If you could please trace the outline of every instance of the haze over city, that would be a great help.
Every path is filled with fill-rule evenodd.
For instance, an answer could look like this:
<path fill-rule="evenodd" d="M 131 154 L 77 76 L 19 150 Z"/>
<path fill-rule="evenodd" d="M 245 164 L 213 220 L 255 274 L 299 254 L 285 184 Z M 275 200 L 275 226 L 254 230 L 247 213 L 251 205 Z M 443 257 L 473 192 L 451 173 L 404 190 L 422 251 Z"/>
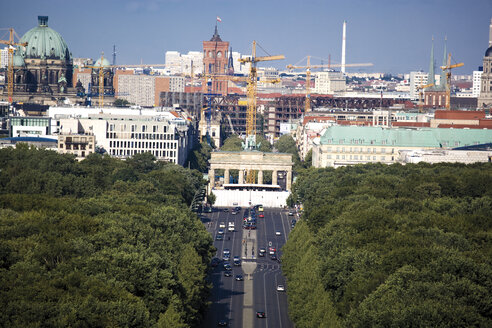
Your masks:
<path fill-rule="evenodd" d="M 103 50 L 107 57 L 111 57 L 112 47 L 116 44 L 118 64 L 154 63 L 164 63 L 164 52 L 175 50 L 183 53 L 201 50 L 201 42 L 212 37 L 217 16 L 221 18 L 218 27 L 222 39 L 229 41 L 234 51 L 246 54 L 251 53 L 251 41 L 256 40 L 270 54 L 285 54 L 285 60 L 269 64 L 281 69 L 288 64 L 295 64 L 307 55 L 323 58 L 326 63 L 330 54 L 332 63 L 340 63 L 343 20 L 347 20 L 347 63 L 372 62 L 374 67 L 353 69 L 348 71 L 384 72 L 396 74 L 428 69 L 431 44 L 434 36 L 437 65 L 441 61 L 445 37 L 447 36 L 447 48 L 455 61 L 465 63 L 464 67 L 455 70 L 454 74 L 469 74 L 481 65 L 484 52 L 488 44 L 488 28 L 492 4 L 491 0 L 474 0 L 469 2 L 454 0 L 427 0 L 405 1 L 401 0 L 297 1 L 287 0 L 257 1 L 229 1 L 221 0 L 199 1 L 184 0 L 120 1 L 115 0 L 74 2 L 57 0 L 37 1 L 28 0 L 20 2 L 3 2 L 0 14 L 0 28 L 14 27 L 19 37 L 36 25 L 38 15 L 49 15 L 49 26 L 59 32 L 66 41 L 74 57 L 84 57 L 97 58 Z M 320 59 L 313 59 L 313 63 L 319 63 Z"/>

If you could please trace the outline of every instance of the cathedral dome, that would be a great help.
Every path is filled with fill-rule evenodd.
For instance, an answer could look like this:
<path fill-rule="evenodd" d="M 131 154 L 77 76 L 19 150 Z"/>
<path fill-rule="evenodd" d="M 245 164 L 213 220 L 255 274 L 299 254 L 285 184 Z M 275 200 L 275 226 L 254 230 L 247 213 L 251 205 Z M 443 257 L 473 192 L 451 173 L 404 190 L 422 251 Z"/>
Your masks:
<path fill-rule="evenodd" d="M 103 66 L 104 67 L 110 66 L 110 63 L 106 58 L 102 57 L 98 59 L 94 65 L 94 66 L 99 67 Z"/>
<path fill-rule="evenodd" d="M 26 42 L 29 44 L 25 47 L 21 47 L 20 55 L 25 58 L 55 59 L 68 60 L 72 59 L 67 45 L 62 37 L 59 33 L 48 27 L 48 16 L 38 16 L 38 26 L 28 31 L 20 40 L 20 42 Z"/>
<path fill-rule="evenodd" d="M 492 57 L 492 46 L 488 48 L 485 53 L 485 57 Z"/>

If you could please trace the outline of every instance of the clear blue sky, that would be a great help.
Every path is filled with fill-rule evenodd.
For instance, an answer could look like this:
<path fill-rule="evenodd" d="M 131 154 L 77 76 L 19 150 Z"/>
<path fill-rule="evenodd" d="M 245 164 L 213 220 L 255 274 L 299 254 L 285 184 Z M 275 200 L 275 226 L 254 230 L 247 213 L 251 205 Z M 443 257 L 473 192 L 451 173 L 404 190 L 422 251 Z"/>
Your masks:
<path fill-rule="evenodd" d="M 326 58 L 331 54 L 332 62 L 340 62 L 343 20 L 347 20 L 347 63 L 371 62 L 375 65 L 364 70 L 374 72 L 405 73 L 415 70 L 428 70 L 432 35 L 435 39 L 435 55 L 439 66 L 442 60 L 444 36 L 448 37 L 448 49 L 456 62 L 464 62 L 465 66 L 453 72 L 457 74 L 469 74 L 480 65 L 488 45 L 490 19 L 492 15 L 492 0 L 279 0 L 88 0 L 29 0 L 9 1 L 3 0 L 0 6 L 0 28 L 14 27 L 20 36 L 37 25 L 37 15 L 49 15 L 49 26 L 62 35 L 74 57 L 84 57 L 97 58 L 103 50 L 111 61 L 112 44 L 117 46 L 117 64 L 164 63 L 165 51 L 174 50 L 185 53 L 191 50 L 202 51 L 202 40 L 209 40 L 212 36 L 217 15 L 222 18 L 218 31 L 224 41 L 229 41 L 234 50 L 246 54 L 251 53 L 251 42 L 255 40 L 272 55 L 284 54 L 286 59 L 271 65 L 281 68 L 288 64 L 295 64 L 307 55 Z M 0 38 L 6 37 L 2 31 Z"/>

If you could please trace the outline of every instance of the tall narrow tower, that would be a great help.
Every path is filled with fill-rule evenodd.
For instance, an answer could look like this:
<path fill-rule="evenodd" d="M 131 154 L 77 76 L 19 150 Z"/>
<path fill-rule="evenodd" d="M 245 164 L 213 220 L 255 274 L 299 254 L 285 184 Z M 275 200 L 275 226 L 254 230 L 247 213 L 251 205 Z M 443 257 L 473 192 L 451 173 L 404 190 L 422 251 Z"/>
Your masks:
<path fill-rule="evenodd" d="M 492 18 L 490 23 L 489 30 L 489 47 L 492 47 Z"/>
<path fill-rule="evenodd" d="M 342 45 L 342 49 L 341 68 L 341 72 L 344 73 L 345 73 L 345 66 L 346 48 L 346 21 L 344 21 L 343 24 L 343 30 Z"/>
<path fill-rule="evenodd" d="M 228 57 L 229 42 L 223 41 L 218 33 L 217 25 L 215 25 L 215 33 L 209 41 L 203 41 L 203 53 L 204 75 L 226 75 L 228 64 Z M 207 81 L 203 84 L 203 91 L 225 95 L 227 95 L 227 81 L 213 80 L 211 90 L 208 90 Z"/>

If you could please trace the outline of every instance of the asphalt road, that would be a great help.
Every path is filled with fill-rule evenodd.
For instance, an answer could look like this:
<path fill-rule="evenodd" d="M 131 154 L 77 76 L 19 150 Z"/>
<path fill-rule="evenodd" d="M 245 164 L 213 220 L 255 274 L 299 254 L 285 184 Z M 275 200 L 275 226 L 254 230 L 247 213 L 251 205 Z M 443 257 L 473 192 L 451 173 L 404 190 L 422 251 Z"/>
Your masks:
<path fill-rule="evenodd" d="M 230 262 L 233 267 L 231 277 L 224 276 L 225 270 L 221 262 L 214 270 L 210 277 L 213 287 L 210 300 L 212 303 L 201 327 L 217 327 L 218 320 L 226 320 L 229 327 L 266 327 L 270 328 L 281 327 L 294 327 L 288 316 L 287 297 L 286 292 L 277 292 L 277 285 L 281 284 L 288 288 L 281 272 L 281 266 L 279 262 L 271 259 L 267 252 L 266 257 L 258 257 L 258 248 L 263 247 L 268 248 L 270 244 L 277 249 L 277 256 L 281 257 L 281 249 L 291 229 L 291 218 L 285 210 L 265 208 L 264 218 L 257 218 L 257 231 L 242 230 L 242 223 L 244 208 L 237 214 L 233 215 L 231 207 L 227 213 L 221 208 L 214 208 L 214 212 L 203 214 L 205 227 L 212 235 L 217 252 L 216 257 L 223 259 L 223 249 L 230 249 Z M 225 226 L 224 240 L 220 241 L 215 240 L 222 221 Z M 243 266 L 233 266 L 233 256 L 241 256 Z M 228 222 L 235 222 L 235 232 L 227 232 Z M 256 318 L 256 311 L 264 311 L 267 318 Z M 245 281 L 236 281 L 235 276 L 239 274 L 243 275 Z M 276 235 L 276 231 L 280 231 L 280 236 Z M 245 273 L 251 272 L 251 275 Z"/>

